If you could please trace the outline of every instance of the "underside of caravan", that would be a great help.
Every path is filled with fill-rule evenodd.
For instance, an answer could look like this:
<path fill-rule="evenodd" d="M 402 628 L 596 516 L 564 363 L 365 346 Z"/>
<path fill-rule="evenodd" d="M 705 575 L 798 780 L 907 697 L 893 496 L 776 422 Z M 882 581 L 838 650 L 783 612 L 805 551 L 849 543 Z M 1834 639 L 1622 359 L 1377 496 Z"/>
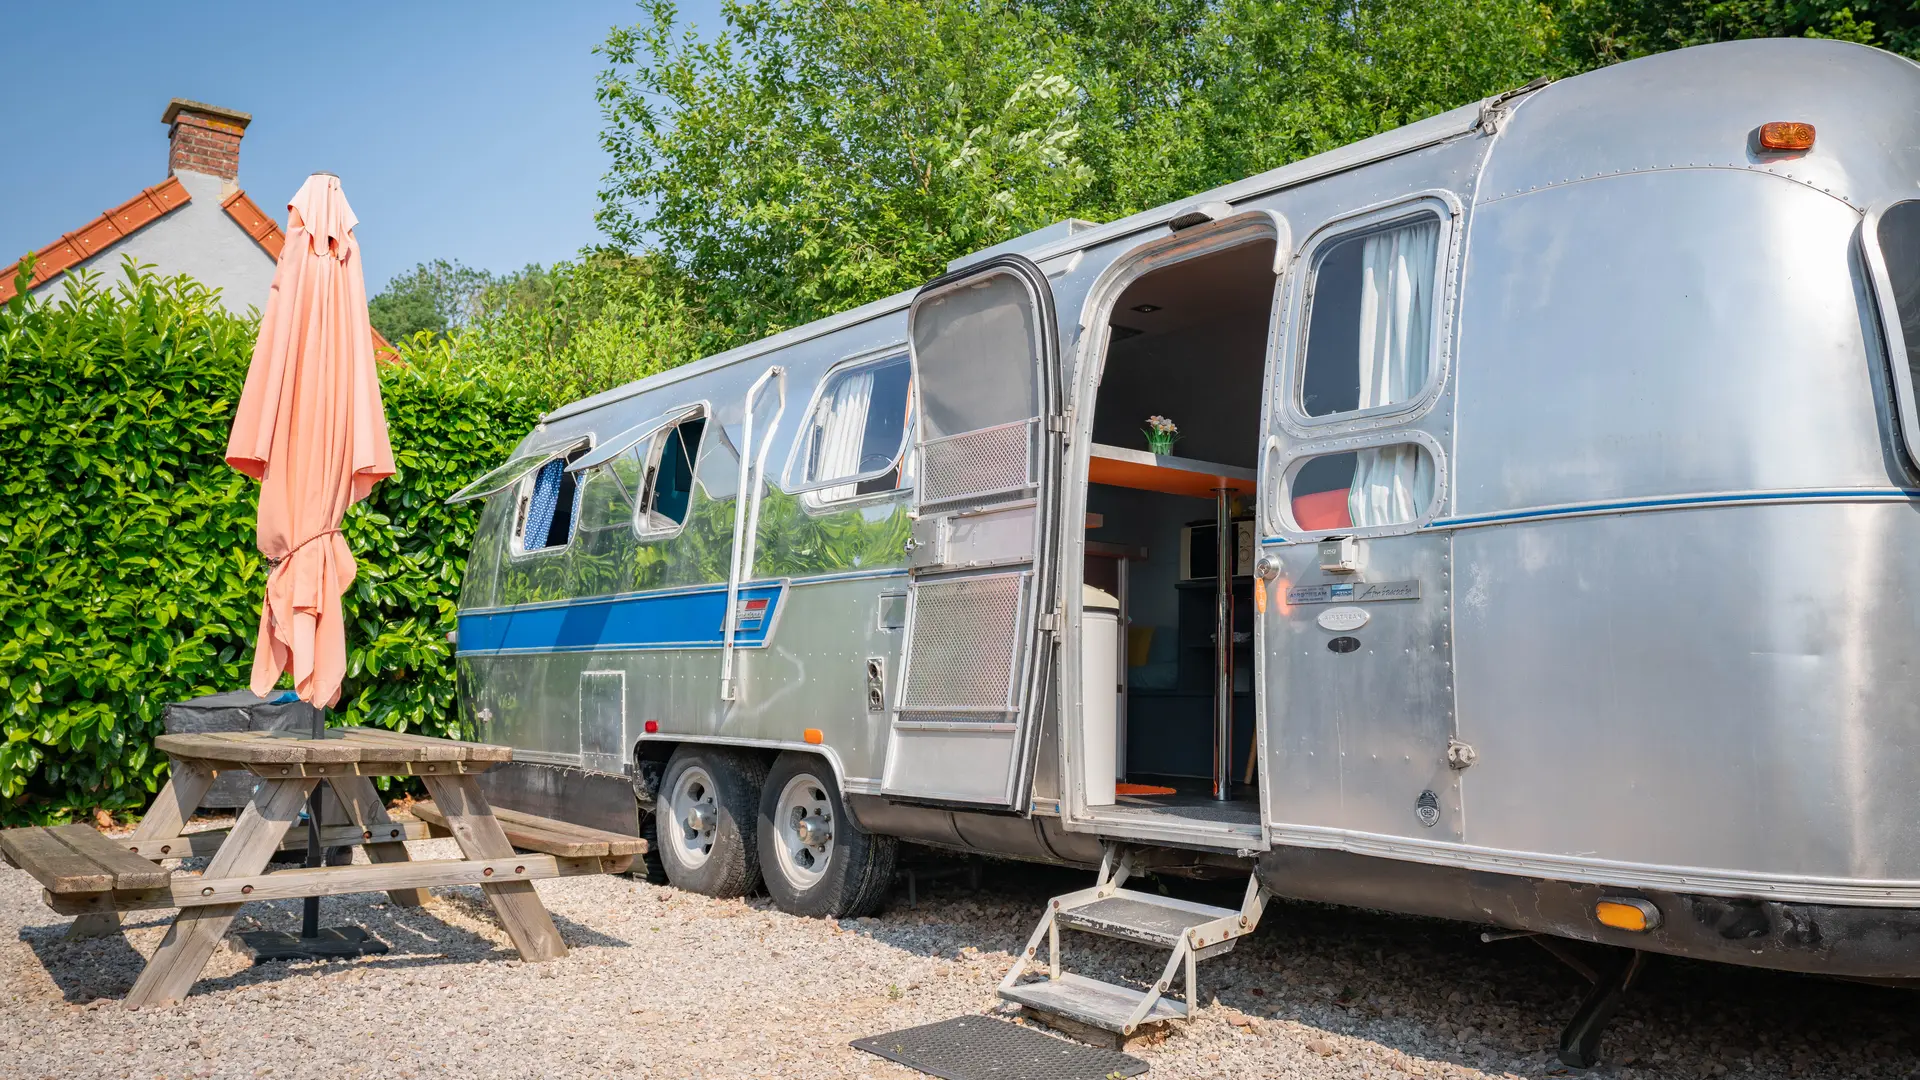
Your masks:
<path fill-rule="evenodd" d="M 923 288 L 560 409 L 465 497 L 485 499 L 459 618 L 463 702 L 483 736 L 517 748 L 490 795 L 505 806 L 648 835 L 663 879 L 718 896 L 764 888 L 784 910 L 846 916 L 884 899 L 897 841 L 1091 868 L 1096 882 L 1049 905 L 1001 995 L 1112 1032 L 1179 1018 L 1196 996 L 1195 967 L 1253 931 L 1275 895 L 1436 916 L 1602 949 L 1580 965 L 1596 986 L 1562 1041 L 1565 1060 L 1584 1064 L 1646 954 L 1661 953 L 1857 978 L 1920 979 L 1920 848 L 1904 795 L 1919 783 L 1920 597 L 1920 207 L 1913 136 L 1920 72 L 1898 58 L 1835 42 L 1749 42 L 1671 53 L 1477 103 L 1174 205 L 1101 226 L 1070 221 L 960 260 Z M 1165 950 L 1165 974 L 1143 987 L 1096 984 L 1061 968 L 1062 930 L 1114 936 Z M 1245 880 L 1239 907 L 1197 905 L 1126 885 L 1152 873 Z M 1811 146 L 1767 144 L 1763 125 L 1784 119 Z"/>

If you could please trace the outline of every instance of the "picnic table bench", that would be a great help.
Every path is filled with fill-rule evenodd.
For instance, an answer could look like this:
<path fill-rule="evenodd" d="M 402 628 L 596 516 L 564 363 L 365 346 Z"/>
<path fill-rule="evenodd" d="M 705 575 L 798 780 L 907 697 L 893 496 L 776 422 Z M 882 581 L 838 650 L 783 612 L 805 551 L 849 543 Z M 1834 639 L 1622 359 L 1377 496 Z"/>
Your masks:
<path fill-rule="evenodd" d="M 511 748 L 347 727 L 318 740 L 280 731 L 163 735 L 155 743 L 172 761 L 172 777 L 132 837 L 116 841 L 83 824 L 0 831 L 0 856 L 42 883 L 44 901 L 56 912 L 79 916 L 69 936 L 84 937 L 118 932 L 120 911 L 177 907 L 176 919 L 124 1002 L 130 1007 L 184 998 L 243 903 L 385 890 L 396 904 L 418 907 L 430 886 L 479 885 L 523 959 L 536 962 L 566 955 L 566 949 L 533 887 L 537 879 L 625 871 L 647 845 L 640 839 L 489 806 L 472 777 L 512 757 Z M 352 824 L 322 829 L 323 846 L 365 846 L 372 865 L 325 866 L 265 872 L 268 861 L 280 850 L 304 846 L 307 830 L 297 822 L 309 793 L 320 782 L 332 786 Z M 183 828 L 219 771 L 244 768 L 261 780 L 232 829 L 189 834 Z M 369 776 L 420 776 L 434 800 L 414 805 L 417 822 L 392 821 Z M 454 837 L 464 858 L 413 861 L 404 843 L 436 835 Z M 211 856 L 203 873 L 168 870 L 160 860 Z"/>

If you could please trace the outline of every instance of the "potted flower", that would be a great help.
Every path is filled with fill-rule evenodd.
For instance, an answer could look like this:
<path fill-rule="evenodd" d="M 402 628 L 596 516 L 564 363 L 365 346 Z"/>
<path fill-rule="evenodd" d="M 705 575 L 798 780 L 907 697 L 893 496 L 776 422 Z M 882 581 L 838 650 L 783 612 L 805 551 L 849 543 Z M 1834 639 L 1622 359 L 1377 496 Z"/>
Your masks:
<path fill-rule="evenodd" d="M 1171 455 L 1173 446 L 1181 437 L 1177 426 L 1171 419 L 1158 415 L 1147 417 L 1146 426 L 1143 430 L 1150 451 L 1156 455 Z"/>

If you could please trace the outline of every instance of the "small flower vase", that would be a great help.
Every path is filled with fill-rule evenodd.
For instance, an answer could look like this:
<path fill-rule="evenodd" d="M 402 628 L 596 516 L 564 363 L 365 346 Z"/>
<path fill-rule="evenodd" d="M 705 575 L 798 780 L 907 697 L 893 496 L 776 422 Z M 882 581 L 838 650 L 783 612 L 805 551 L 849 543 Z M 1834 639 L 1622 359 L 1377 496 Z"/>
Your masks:
<path fill-rule="evenodd" d="M 1148 432 L 1147 437 L 1148 447 L 1151 453 L 1160 456 L 1171 455 L 1176 436 L 1169 432 Z"/>

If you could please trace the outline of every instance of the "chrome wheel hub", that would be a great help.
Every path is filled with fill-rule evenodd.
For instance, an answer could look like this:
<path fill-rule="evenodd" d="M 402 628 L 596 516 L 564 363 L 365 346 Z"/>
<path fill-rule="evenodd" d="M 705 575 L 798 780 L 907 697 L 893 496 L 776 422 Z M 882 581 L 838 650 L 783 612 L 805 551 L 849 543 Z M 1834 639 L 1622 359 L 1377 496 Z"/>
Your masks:
<path fill-rule="evenodd" d="M 667 813 L 660 815 L 664 826 L 659 830 L 660 838 L 672 846 L 678 862 L 689 868 L 700 867 L 711 854 L 718 820 L 715 785 L 711 777 L 702 767 L 694 766 L 680 772 L 667 799 Z"/>
<path fill-rule="evenodd" d="M 833 803 L 826 784 L 812 775 L 802 774 L 794 777 L 782 788 L 774 817 L 780 857 L 777 864 L 778 872 L 796 889 L 805 890 L 819 882 L 830 864 L 835 850 Z"/>

